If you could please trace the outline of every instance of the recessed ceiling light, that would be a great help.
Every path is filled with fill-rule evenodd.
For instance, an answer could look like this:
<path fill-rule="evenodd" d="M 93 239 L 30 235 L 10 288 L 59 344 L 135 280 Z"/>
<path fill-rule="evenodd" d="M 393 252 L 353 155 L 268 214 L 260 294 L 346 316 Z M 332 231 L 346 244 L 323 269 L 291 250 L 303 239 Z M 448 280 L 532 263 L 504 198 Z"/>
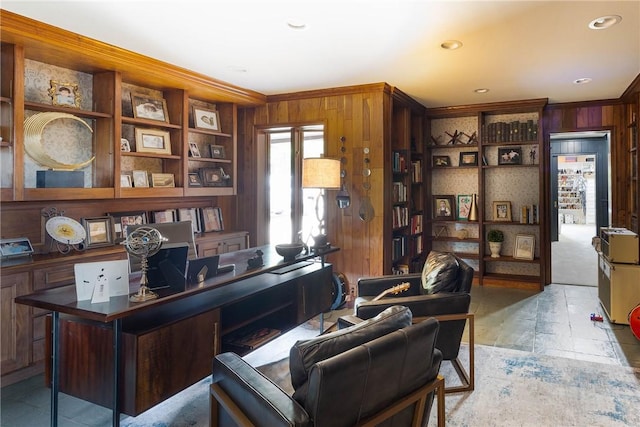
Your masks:
<path fill-rule="evenodd" d="M 474 90 L 475 93 L 483 94 L 489 92 L 489 89 L 485 88 L 479 88 Z"/>
<path fill-rule="evenodd" d="M 302 30 L 306 28 L 306 23 L 301 20 L 297 19 L 291 19 L 287 21 L 287 26 L 292 29 L 297 30 Z"/>
<path fill-rule="evenodd" d="M 245 67 L 234 65 L 228 67 L 231 71 L 239 73 L 245 73 L 248 71 Z"/>
<path fill-rule="evenodd" d="M 610 28 L 611 26 L 615 25 L 621 21 L 622 17 L 618 15 L 607 15 L 609 16 L 604 16 L 597 18 L 589 23 L 588 26 L 591 29 L 598 30 Z"/>
<path fill-rule="evenodd" d="M 590 78 L 580 78 L 573 81 L 574 84 L 586 84 L 592 81 L 592 79 Z"/>
<path fill-rule="evenodd" d="M 445 49 L 446 50 L 455 50 L 460 48 L 463 46 L 462 42 L 461 42 L 457 40 L 447 40 L 442 43 L 441 44 L 441 48 Z"/>

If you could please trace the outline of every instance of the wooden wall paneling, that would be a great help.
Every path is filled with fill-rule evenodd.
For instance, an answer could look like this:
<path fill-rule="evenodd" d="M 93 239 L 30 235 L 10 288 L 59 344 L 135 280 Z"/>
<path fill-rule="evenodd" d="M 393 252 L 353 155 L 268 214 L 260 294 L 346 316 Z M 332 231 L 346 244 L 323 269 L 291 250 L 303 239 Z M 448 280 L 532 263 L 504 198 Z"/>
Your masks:
<path fill-rule="evenodd" d="M 115 90 L 115 74 L 111 72 L 104 72 L 93 75 L 93 87 L 94 111 L 108 113 L 112 117 L 95 119 L 94 136 L 94 152 L 95 158 L 93 171 L 94 171 L 93 183 L 95 187 L 114 187 L 114 177 L 116 150 L 120 148 L 119 139 L 119 135 L 117 139 L 119 144 L 115 145 L 116 137 L 114 126 L 114 112 L 116 103 L 113 95 Z"/>

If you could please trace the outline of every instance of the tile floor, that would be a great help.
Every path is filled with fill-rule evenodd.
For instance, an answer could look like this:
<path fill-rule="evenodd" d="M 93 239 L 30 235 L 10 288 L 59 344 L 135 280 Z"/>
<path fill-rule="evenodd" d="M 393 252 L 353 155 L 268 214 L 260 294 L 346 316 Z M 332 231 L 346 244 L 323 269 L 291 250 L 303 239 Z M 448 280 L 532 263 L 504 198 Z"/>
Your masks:
<path fill-rule="evenodd" d="M 599 306 L 596 287 L 552 284 L 540 293 L 525 290 L 483 287 L 473 287 L 471 312 L 475 313 L 475 339 L 477 344 L 510 348 L 537 353 L 616 365 L 640 367 L 640 341 L 633 336 L 628 326 L 610 324 Z M 48 426 L 49 392 L 43 385 L 43 377 L 39 376 L 1 389 L 0 425 L 8 427 Z M 96 426 L 92 412 L 96 415 L 95 419 L 110 419 L 104 409 L 61 394 L 60 406 L 61 426 Z M 274 346 L 285 350 L 276 352 L 270 345 L 254 351 L 251 362 L 265 362 L 265 355 L 275 360 L 286 356 L 292 340 L 318 333 L 316 329 L 311 331 L 308 326 L 305 330 L 295 330 L 273 341 Z M 603 313 L 604 322 L 590 321 L 590 313 Z M 342 310 L 325 317 L 330 321 L 348 310 Z"/>

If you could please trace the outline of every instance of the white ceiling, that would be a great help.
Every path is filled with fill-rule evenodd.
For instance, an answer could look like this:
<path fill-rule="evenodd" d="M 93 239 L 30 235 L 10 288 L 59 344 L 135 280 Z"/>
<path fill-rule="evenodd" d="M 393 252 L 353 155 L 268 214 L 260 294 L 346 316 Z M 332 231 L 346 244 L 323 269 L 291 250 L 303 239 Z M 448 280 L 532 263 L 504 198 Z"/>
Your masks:
<path fill-rule="evenodd" d="M 640 72 L 640 1 L 532 1 L 324 0 L 268 1 L 262 0 L 100 1 L 1 1 L 1 8 L 201 73 L 232 84 L 268 95 L 386 81 L 399 88 L 426 106 L 433 107 L 548 97 L 551 103 L 618 98 Z M 623 20 L 608 30 L 590 30 L 587 23 L 603 15 L 620 15 Z M 463 48 L 453 51 L 443 50 L 439 44 L 448 39 L 461 40 Z M 292 20 L 305 22 L 305 30 L 292 30 L 286 23 Z M 573 81 L 580 78 L 592 78 L 591 84 L 575 85 Z M 483 95 L 472 92 L 478 88 L 488 88 L 489 92 Z"/>

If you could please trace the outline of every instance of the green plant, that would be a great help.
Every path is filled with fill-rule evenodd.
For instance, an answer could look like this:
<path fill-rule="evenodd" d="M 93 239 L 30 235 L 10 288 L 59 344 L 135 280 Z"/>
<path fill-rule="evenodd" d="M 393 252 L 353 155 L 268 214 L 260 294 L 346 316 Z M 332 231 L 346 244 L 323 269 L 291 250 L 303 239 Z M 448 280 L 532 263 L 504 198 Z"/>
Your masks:
<path fill-rule="evenodd" d="M 493 229 L 488 232 L 488 241 L 491 242 L 503 242 L 504 240 L 504 233 L 500 230 Z"/>

